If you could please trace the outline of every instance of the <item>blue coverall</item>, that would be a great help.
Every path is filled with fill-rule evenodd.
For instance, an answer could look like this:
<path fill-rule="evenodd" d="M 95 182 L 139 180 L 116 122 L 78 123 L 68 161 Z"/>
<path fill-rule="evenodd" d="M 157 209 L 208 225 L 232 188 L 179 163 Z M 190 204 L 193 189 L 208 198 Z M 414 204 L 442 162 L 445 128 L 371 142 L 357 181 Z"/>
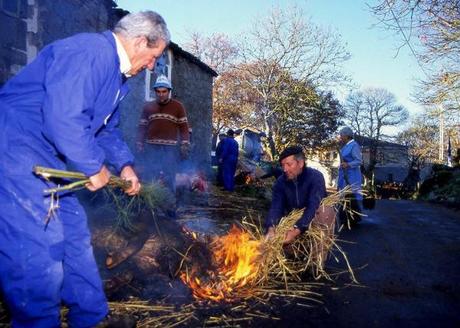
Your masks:
<path fill-rule="evenodd" d="M 224 189 L 228 191 L 234 191 L 234 177 L 236 170 L 238 159 L 239 149 L 237 141 L 232 137 L 227 137 L 221 141 L 222 145 L 220 158 L 220 162 L 222 166 L 222 175 L 223 179 Z"/>
<path fill-rule="evenodd" d="M 59 200 L 59 207 L 45 230 L 45 220 L 50 204 L 50 197 L 43 193 L 44 189 L 55 184 L 43 180 L 32 173 L 33 166 L 38 165 L 60 169 L 70 169 L 82 172 L 89 176 L 99 172 L 104 162 L 110 163 L 118 171 L 133 161 L 133 156 L 121 138 L 121 134 L 117 127 L 119 121 L 118 104 L 128 91 L 123 85 L 114 36 L 108 31 L 100 34 L 80 34 L 53 43 L 44 48 L 33 62 L 28 65 L 0 89 L 0 285 L 12 316 L 13 327 L 61 327 L 59 318 L 61 301 L 69 307 L 68 321 L 71 327 L 92 327 L 106 316 L 108 308 L 90 241 L 90 235 L 84 210 L 73 193 L 61 194 Z"/>
<path fill-rule="evenodd" d="M 222 163 L 219 163 L 219 159 L 221 158 L 222 152 L 223 139 L 218 142 L 215 152 L 215 155 L 218 161 L 217 166 L 217 185 L 222 186 L 223 186 L 223 180 Z"/>
<path fill-rule="evenodd" d="M 359 144 L 356 141 L 352 140 L 345 145 L 340 149 L 341 157 L 341 161 L 347 162 L 348 166 L 347 168 L 339 167 L 338 182 L 338 191 L 344 188 L 348 185 L 350 185 L 354 196 L 360 206 L 360 210 L 362 210 L 362 193 L 361 189 L 362 181 L 362 177 L 361 173 L 360 166 L 362 162 L 362 155 Z"/>

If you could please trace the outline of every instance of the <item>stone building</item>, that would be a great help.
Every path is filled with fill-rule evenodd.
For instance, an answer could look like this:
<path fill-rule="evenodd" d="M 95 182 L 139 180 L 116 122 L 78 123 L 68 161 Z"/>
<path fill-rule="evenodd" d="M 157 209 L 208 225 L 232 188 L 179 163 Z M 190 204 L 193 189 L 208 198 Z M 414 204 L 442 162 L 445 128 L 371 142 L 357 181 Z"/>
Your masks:
<path fill-rule="evenodd" d="M 128 12 L 116 7 L 116 3 L 111 0 L 0 0 L 0 86 L 27 64 L 33 60 L 39 51 L 46 45 L 58 39 L 64 38 L 80 32 L 99 32 L 111 28 L 117 20 Z M 192 154 L 188 166 L 206 171 L 210 166 L 212 115 L 212 87 L 213 79 L 217 74 L 210 68 L 194 56 L 180 48 L 177 44 L 172 43 L 158 63 L 155 72 L 144 72 L 133 78 L 128 80 L 131 91 L 120 107 L 123 120 L 121 128 L 129 145 L 133 147 L 139 118 L 144 102 L 152 99 L 151 87 L 158 73 L 166 74 L 172 81 L 173 87 L 173 95 L 185 105 L 192 130 Z"/>
<path fill-rule="evenodd" d="M 182 49 L 176 43 L 171 42 L 168 48 L 158 61 L 154 71 L 146 71 L 128 80 L 131 92 L 121 104 L 122 116 L 122 128 L 125 133 L 125 138 L 130 146 L 134 147 L 137 131 L 138 122 L 145 102 L 154 100 L 154 93 L 152 88 L 157 76 L 161 74 L 165 75 L 170 79 L 173 89 L 172 93 L 173 97 L 183 103 L 186 110 L 190 129 L 192 146 L 190 159 L 183 166 L 183 170 L 198 170 L 209 171 L 211 163 L 212 115 L 212 93 L 213 77 L 217 76 L 216 72 L 197 58 Z"/>
<path fill-rule="evenodd" d="M 67 37 L 80 32 L 96 32 L 106 30 L 112 23 L 112 8 L 114 4 L 112 0 L 0 0 L 0 85 L 15 74 L 24 66 L 33 60 L 40 49 L 55 40 Z"/>

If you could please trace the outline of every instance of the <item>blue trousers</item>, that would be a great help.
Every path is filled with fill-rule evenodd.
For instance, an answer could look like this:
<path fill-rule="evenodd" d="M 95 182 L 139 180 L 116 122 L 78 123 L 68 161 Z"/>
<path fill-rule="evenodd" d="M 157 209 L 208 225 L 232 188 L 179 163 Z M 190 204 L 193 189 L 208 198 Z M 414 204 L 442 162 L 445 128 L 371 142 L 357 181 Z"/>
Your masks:
<path fill-rule="evenodd" d="M 222 173 L 223 179 L 224 189 L 228 191 L 233 191 L 234 189 L 234 177 L 236 170 L 237 165 L 237 161 L 232 160 L 224 161 L 222 164 Z"/>
<path fill-rule="evenodd" d="M 166 145 L 146 144 L 145 146 L 143 163 L 144 167 L 143 180 L 147 181 L 162 180 L 166 187 L 175 195 L 176 191 L 176 187 L 175 180 L 180 160 L 179 150 L 178 146 Z"/>
<path fill-rule="evenodd" d="M 50 197 L 43 195 L 43 190 L 48 184 L 31 174 L 15 175 L 6 172 L 0 168 L 0 285 L 12 316 L 12 327 L 60 327 L 60 315 L 61 301 L 69 307 L 68 321 L 71 327 L 92 327 L 104 318 L 108 312 L 108 307 L 93 254 L 85 212 L 74 195 L 70 193 L 60 198 L 55 217 L 51 218 L 45 231 L 45 218 L 50 205 Z"/>

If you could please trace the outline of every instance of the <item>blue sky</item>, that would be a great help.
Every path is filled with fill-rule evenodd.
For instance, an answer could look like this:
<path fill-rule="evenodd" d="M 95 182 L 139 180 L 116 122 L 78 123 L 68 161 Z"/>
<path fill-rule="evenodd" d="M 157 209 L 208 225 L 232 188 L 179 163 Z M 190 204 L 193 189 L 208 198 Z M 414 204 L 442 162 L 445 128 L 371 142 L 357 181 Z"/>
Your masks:
<path fill-rule="evenodd" d="M 171 32 L 173 41 L 179 44 L 183 43 L 191 31 L 201 32 L 207 35 L 217 32 L 225 33 L 231 36 L 236 36 L 249 28 L 254 18 L 268 13 L 273 6 L 288 7 L 294 4 L 303 9 L 306 16 L 311 18 L 314 23 L 326 28 L 330 27 L 340 34 L 352 57 L 344 66 L 356 84 L 363 87 L 378 87 L 387 89 L 395 94 L 399 103 L 405 106 L 413 115 L 422 109 L 409 98 L 415 83 L 413 78 L 422 78 L 422 73 L 415 59 L 409 52 L 407 48 L 403 48 L 395 59 L 397 47 L 400 43 L 400 38 L 378 27 L 371 28 L 377 21 L 367 9 L 366 3 L 375 3 L 375 0 L 290 0 L 213 0 L 117 0 L 118 6 L 132 12 L 149 9 L 154 10 L 161 14 L 165 19 Z M 343 99 L 344 94 L 336 91 L 339 98 Z"/>

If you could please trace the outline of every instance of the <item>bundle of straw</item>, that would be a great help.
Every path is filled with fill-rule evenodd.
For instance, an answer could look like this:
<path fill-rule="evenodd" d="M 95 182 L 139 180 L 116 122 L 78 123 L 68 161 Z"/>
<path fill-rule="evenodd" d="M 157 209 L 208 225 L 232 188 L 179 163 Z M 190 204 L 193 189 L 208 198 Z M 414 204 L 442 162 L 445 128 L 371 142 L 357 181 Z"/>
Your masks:
<path fill-rule="evenodd" d="M 303 213 L 303 209 L 293 211 L 288 215 L 282 218 L 276 227 L 274 237 L 263 241 L 263 256 L 260 267 L 260 283 L 274 279 L 281 279 L 287 287 L 288 281 L 301 281 L 301 274 L 307 271 L 311 272 L 314 279 L 319 279 L 323 277 L 331 280 L 331 276 L 326 272 L 324 265 L 329 256 L 333 256 L 336 261 L 339 261 L 341 256 L 345 262 L 352 281 L 357 282 L 345 253 L 337 243 L 337 237 L 334 232 L 336 216 L 335 208 L 342 206 L 346 207 L 343 203 L 347 201 L 345 196 L 352 191 L 349 187 L 342 190 L 332 194 L 322 200 L 317 215 L 324 211 L 326 215 L 331 216 L 328 224 L 317 224 L 315 219 L 311 222 L 308 230 L 302 234 L 290 245 L 284 245 L 285 235 L 294 225 L 299 220 Z M 254 233 L 260 236 L 263 231 L 258 231 Z M 253 228 L 256 226 L 252 225 L 248 227 Z M 338 252 L 340 256 L 334 254 Z"/>
<path fill-rule="evenodd" d="M 218 292 L 219 278 L 226 287 L 233 287 L 225 289 L 225 300 L 229 301 L 254 298 L 266 301 L 272 296 L 276 295 L 287 297 L 305 299 L 316 299 L 318 295 L 314 293 L 312 284 L 302 282 L 305 277 L 304 273 L 310 274 L 315 281 L 321 278 L 332 279 L 325 268 L 326 259 L 332 255 L 337 262 L 343 258 L 346 263 L 351 279 L 356 282 L 354 275 L 346 255 L 338 244 L 334 232 L 336 212 L 333 207 L 347 200 L 342 196 L 350 190 L 346 189 L 326 197 L 322 202 L 315 218 L 310 225 L 308 230 L 297 238 L 293 243 L 288 245 L 284 244 L 286 234 L 302 216 L 304 209 L 296 210 L 282 218 L 276 227 L 274 236 L 270 240 L 266 238 L 262 227 L 249 219 L 243 219 L 241 234 L 247 234 L 242 240 L 248 240 L 248 243 L 257 244 L 258 255 L 255 259 L 256 265 L 252 265 L 251 279 L 246 280 L 246 285 L 232 285 L 226 273 L 222 278 L 218 272 L 211 271 L 209 278 L 200 276 L 200 281 L 212 281 L 211 285 L 206 285 L 208 289 Z M 193 272 L 194 261 L 185 261 L 185 272 Z M 214 243 L 209 245 L 215 254 L 216 248 L 223 247 L 225 243 Z M 224 254 L 230 247 L 240 247 L 236 244 L 227 243 L 227 248 L 222 248 Z M 217 268 L 219 268 L 218 258 L 213 258 Z M 227 236 L 217 237 L 218 240 L 223 240 Z M 323 219 L 326 214 L 327 220 Z"/>
<path fill-rule="evenodd" d="M 116 189 L 120 189 L 124 190 L 130 188 L 131 182 L 127 181 L 115 176 L 111 176 L 108 184 L 106 190 L 117 210 L 117 222 L 116 226 L 130 230 L 135 230 L 134 226 L 131 221 L 131 217 L 135 217 L 144 209 L 154 211 L 159 208 L 166 209 L 172 207 L 174 203 L 174 198 L 171 192 L 166 188 L 158 183 L 143 184 L 138 195 L 129 197 L 122 193 L 117 192 Z M 58 196 L 59 192 L 74 191 L 84 188 L 85 185 L 90 182 L 89 178 L 80 172 L 60 170 L 39 166 L 35 166 L 33 172 L 49 181 L 52 179 L 63 179 L 72 181 L 62 186 L 58 186 L 54 188 L 45 189 L 43 193 L 50 194 L 52 200 L 46 220 L 48 222 L 54 213 L 55 208 L 58 207 Z"/>

